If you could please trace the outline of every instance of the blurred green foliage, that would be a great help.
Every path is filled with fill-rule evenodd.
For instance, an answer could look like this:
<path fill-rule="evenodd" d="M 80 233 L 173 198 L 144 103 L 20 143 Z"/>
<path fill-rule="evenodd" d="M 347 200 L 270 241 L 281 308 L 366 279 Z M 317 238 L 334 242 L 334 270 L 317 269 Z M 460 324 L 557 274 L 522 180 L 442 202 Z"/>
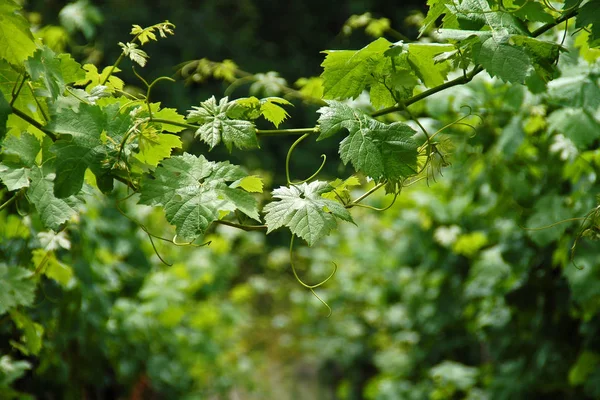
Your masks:
<path fill-rule="evenodd" d="M 245 399 L 512 399 L 592 399 L 600 397 L 600 259 L 593 232 L 580 238 L 572 264 L 570 250 L 581 229 L 577 220 L 538 230 L 532 230 L 596 210 L 599 159 L 597 122 L 599 69 L 595 59 L 583 48 L 581 55 L 593 61 L 564 57 L 559 64 L 561 76 L 541 95 L 481 75 L 469 84 L 445 91 L 412 108 L 413 113 L 436 130 L 464 115 L 468 104 L 473 114 L 466 120 L 478 129 L 457 124 L 440 133 L 440 146 L 453 166 L 430 170 L 427 179 L 405 189 L 392 208 L 379 215 L 364 209 L 352 214 L 358 225 L 342 224 L 339 232 L 310 249 L 299 248 L 294 256 L 302 278 L 315 283 L 329 275 L 333 260 L 339 267 L 334 278 L 316 292 L 334 309 L 330 319 L 321 303 L 295 281 L 280 238 L 218 226 L 207 235 L 208 247 L 191 248 L 150 240 L 138 223 L 157 235 L 173 235 L 161 212 L 135 204 L 136 198 L 114 203 L 127 195 L 122 187 L 113 197 L 89 198 L 81 219 L 75 216 L 61 233 L 45 232 L 40 221 L 17 203 L 0 213 L 0 299 L 3 282 L 20 288 L 17 304 L 0 304 L 0 311 L 18 304 L 31 305 L 26 313 L 14 308 L 0 319 L 0 398 L 81 399 L 206 399 L 234 397 Z M 119 54 L 107 47 L 127 36 L 130 24 L 156 23 L 156 12 L 177 24 L 182 48 L 160 47 L 157 76 L 186 58 L 233 58 L 250 71 L 279 70 L 287 79 L 318 74 L 322 50 L 351 14 L 384 7 L 376 2 L 350 2 L 329 15 L 319 11 L 321 3 L 228 2 L 210 1 L 180 6 L 111 1 L 97 4 L 105 21 L 88 55 L 99 50 L 111 61 Z M 170 104 L 192 104 L 207 97 L 199 90 L 174 85 Z M 34 298 L 34 283 L 24 279 L 36 267 L 44 270 Z M 384 208 L 392 197 L 374 196 L 370 205 Z M 94 35 L 92 26 L 81 25 L 82 35 Z M 402 20 L 392 10 L 382 9 L 391 20 Z M 282 17 L 267 21 L 267 10 Z M 9 272 L 5 265 L 23 266 Z M 57 11 L 63 4 L 49 3 Z M 271 42 L 275 36 L 286 45 Z"/>

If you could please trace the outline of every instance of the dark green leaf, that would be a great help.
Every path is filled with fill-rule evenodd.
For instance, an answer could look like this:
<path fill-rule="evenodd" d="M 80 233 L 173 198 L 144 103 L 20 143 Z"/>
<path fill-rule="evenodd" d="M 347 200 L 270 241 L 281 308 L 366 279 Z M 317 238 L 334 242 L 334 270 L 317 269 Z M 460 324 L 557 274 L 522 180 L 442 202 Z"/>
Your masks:
<path fill-rule="evenodd" d="M 31 280 L 32 272 L 19 267 L 9 267 L 0 263 L 0 315 L 5 313 L 10 309 L 17 306 L 28 306 L 33 303 L 35 294 L 35 281 Z"/>

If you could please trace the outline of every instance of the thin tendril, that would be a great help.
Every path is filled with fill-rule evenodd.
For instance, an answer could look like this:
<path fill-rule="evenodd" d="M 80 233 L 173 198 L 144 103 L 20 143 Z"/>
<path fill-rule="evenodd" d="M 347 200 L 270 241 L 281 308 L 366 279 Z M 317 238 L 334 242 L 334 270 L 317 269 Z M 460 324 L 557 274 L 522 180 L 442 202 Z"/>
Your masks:
<path fill-rule="evenodd" d="M 546 226 L 531 228 L 520 226 L 522 229 L 532 231 L 538 231 L 552 228 L 553 227 L 563 223 L 576 221 L 583 220 L 587 219 L 583 217 L 578 217 L 576 218 L 571 218 L 562 220 L 551 224 Z"/>
<path fill-rule="evenodd" d="M 399 194 L 399 192 L 395 192 L 394 195 L 394 197 L 392 201 L 388 206 L 381 208 L 374 207 L 369 205 L 357 204 L 355 205 L 358 207 L 369 209 L 375 211 L 382 212 L 387 210 L 393 206 L 394 205 Z"/>
<path fill-rule="evenodd" d="M 286 158 L 286 162 L 285 166 L 287 183 L 289 185 L 295 185 L 304 183 L 309 181 L 313 179 L 321 172 L 325 165 L 327 159 L 325 154 L 320 155 L 323 159 L 323 160 L 320 166 L 315 173 L 314 172 L 311 176 L 304 180 L 295 182 L 292 182 L 290 178 L 290 161 L 292 153 L 298 144 L 311 135 L 307 133 L 303 135 L 294 142 L 288 151 Z"/>
<path fill-rule="evenodd" d="M 289 251 L 290 262 L 295 279 L 304 287 L 310 290 L 313 295 L 324 305 L 326 306 L 329 311 L 327 317 L 331 316 L 332 312 L 331 308 L 322 298 L 318 296 L 314 289 L 319 287 L 323 285 L 331 279 L 335 274 L 338 268 L 336 263 L 332 261 L 334 268 L 330 275 L 322 281 L 316 284 L 312 285 L 307 284 L 301 279 L 297 273 L 295 266 L 293 255 L 293 247 L 295 235 L 292 235 L 290 242 Z"/>

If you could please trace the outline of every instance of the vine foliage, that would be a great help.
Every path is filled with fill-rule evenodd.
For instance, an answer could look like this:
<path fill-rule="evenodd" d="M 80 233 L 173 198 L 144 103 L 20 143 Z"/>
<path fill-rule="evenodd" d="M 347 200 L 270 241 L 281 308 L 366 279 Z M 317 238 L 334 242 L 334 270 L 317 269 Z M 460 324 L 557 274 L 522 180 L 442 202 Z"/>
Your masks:
<path fill-rule="evenodd" d="M 574 26 L 577 35 L 587 35 L 587 48 L 600 47 L 600 2 L 567 0 L 558 8 L 546 1 L 518 0 L 428 0 L 429 10 L 421 29 L 421 36 L 428 40 L 391 42 L 381 36 L 360 50 L 326 50 L 322 76 L 303 80 L 299 91 L 285 86 L 285 81 L 274 74 L 246 75 L 232 62 L 215 63 L 202 59 L 182 66 L 181 74 L 210 75 L 234 83 L 246 79 L 263 88 L 278 87 L 285 97 L 211 98 L 191 107 L 186 115 L 150 99 L 155 84 L 172 78 L 161 77 L 149 83 L 134 69 L 152 61 L 145 47 L 175 33 L 175 26 L 167 21 L 145 28 L 134 24 L 129 42 L 119 44 L 123 51 L 114 64 L 100 70 L 96 65 L 79 63 L 68 54 L 58 54 L 34 38 L 18 4 L 5 0 L 0 7 L 0 136 L 2 140 L 0 170 L 2 210 L 33 214 L 47 230 L 60 231 L 83 210 L 87 196 L 112 193 L 116 181 L 127 186 L 141 204 L 162 208 L 167 219 L 175 228 L 173 243 L 191 243 L 201 238 L 213 224 L 223 224 L 246 230 L 263 230 L 267 233 L 284 227 L 311 246 L 336 229 L 338 222 L 353 222 L 350 210 L 376 191 L 383 190 L 397 197 L 404 186 L 428 175 L 435 160 L 447 164 L 434 136 L 412 116 L 410 106 L 449 87 L 466 84 L 482 72 L 507 82 L 524 85 L 537 94 L 557 75 L 557 60 L 566 51 L 553 28 Z M 211 149 L 223 143 L 229 152 L 259 148 L 264 136 L 301 135 L 300 139 L 336 141 L 342 163 L 351 165 L 357 175 L 328 182 L 317 178 L 322 167 L 306 181 L 291 181 L 289 169 L 292 147 L 286 161 L 287 183 L 272 190 L 270 199 L 262 205 L 256 194 L 263 192 L 263 180 L 228 162 L 210 162 L 207 155 L 182 152 L 181 132 L 189 130 Z M 41 273 L 64 284 L 66 273 L 48 252 L 33 268 L 0 264 L 0 314 L 33 304 L 35 283 Z M 595 123 L 592 111 L 599 96 L 588 95 L 582 80 L 582 94 L 555 86 L 555 96 L 570 106 L 552 117 L 550 124 L 577 144 L 592 140 L 571 128 L 570 121 L 583 119 Z M 289 117 L 292 103 L 287 98 L 321 104 L 315 126 L 297 129 L 277 129 Z M 127 59 L 147 91 L 138 97 L 126 92 L 118 73 Z M 348 188 L 357 184 L 359 176 L 375 183 L 361 195 L 352 198 Z M 353 106 L 350 100 L 368 92 L 371 112 Z M 275 129 L 259 130 L 254 123 L 259 117 L 271 122 Z M 587 220 L 586 233 L 597 231 L 595 212 Z M 402 117 L 389 118 L 395 112 Z"/>

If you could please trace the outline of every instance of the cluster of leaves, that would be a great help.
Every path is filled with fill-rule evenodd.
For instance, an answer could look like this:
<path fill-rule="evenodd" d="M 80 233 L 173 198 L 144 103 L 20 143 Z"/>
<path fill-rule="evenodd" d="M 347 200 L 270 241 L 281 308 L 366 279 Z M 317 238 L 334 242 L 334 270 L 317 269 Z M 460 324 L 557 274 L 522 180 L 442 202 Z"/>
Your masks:
<path fill-rule="evenodd" d="M 479 146 L 488 159 L 480 158 L 470 168 L 468 185 L 452 175 L 453 186 L 407 201 L 428 215 L 429 225 L 421 221 L 424 234 L 436 223 L 440 225 L 433 236 L 445 250 L 439 256 L 452 258 L 447 271 L 423 268 L 413 273 L 420 290 L 431 286 L 429 310 L 415 305 L 415 327 L 407 327 L 401 347 L 410 353 L 414 329 L 426 336 L 443 331 L 455 320 L 425 322 L 434 309 L 454 308 L 439 303 L 442 295 L 463 282 L 452 282 L 451 269 L 459 278 L 466 258 L 474 261 L 463 289 L 470 306 L 460 314 L 472 331 L 507 326 L 510 316 L 505 296 L 522 288 L 536 253 L 525 253 L 515 272 L 505 260 L 520 250 L 490 243 L 531 240 L 539 247 L 560 244 L 550 261 L 563 266 L 570 258 L 560 235 L 565 228 L 556 227 L 527 236 L 515 234 L 517 215 L 511 225 L 502 217 L 494 229 L 479 226 L 469 218 L 509 214 L 510 201 L 502 198 L 510 187 L 519 206 L 536 208 L 526 219 L 528 225 L 547 225 L 575 214 L 588 211 L 575 238 L 597 238 L 599 216 L 592 191 L 598 159 L 593 147 L 599 137 L 598 67 L 589 63 L 569 67 L 578 51 L 584 59 L 595 61 L 594 48 L 600 44 L 598 1 L 566 1 L 559 9 L 545 1 L 432 0 L 421 31 L 440 42 L 391 42 L 382 37 L 359 50 L 326 50 L 322 77 L 303 81 L 301 90 L 324 97 L 315 128 L 259 130 L 254 122 L 261 117 L 278 128 L 288 117 L 286 99 L 275 97 L 287 83 L 275 73 L 266 73 L 253 80 L 254 96 L 235 100 L 210 98 L 181 116 L 176 110 L 150 101 L 151 90 L 163 77 L 149 83 L 138 75 L 146 90 L 142 96 L 124 92 L 124 82 L 115 76 L 125 58 L 144 68 L 150 56 L 140 47 L 174 32 L 169 21 L 145 28 L 135 25 L 116 63 L 100 71 L 92 64 L 81 65 L 68 54 L 57 53 L 34 38 L 16 3 L 6 0 L 0 7 L 0 136 L 2 140 L 0 164 L 3 263 L 0 268 L 0 314 L 7 314 L 20 334 L 10 345 L 28 357 L 41 354 L 43 334 L 57 335 L 47 316 L 23 311 L 34 303 L 38 287 L 60 286 L 65 294 L 83 297 L 85 267 L 66 263 L 71 245 L 64 232 L 99 195 L 112 195 L 123 184 L 136 198 L 138 207 L 155 206 L 175 228 L 175 236 L 191 245 L 219 225 L 270 232 L 284 226 L 311 245 L 321 243 L 342 221 L 355 222 L 349 211 L 382 187 L 396 198 L 404 187 L 430 175 L 435 162 L 446 164 L 437 133 L 431 134 L 413 114 L 425 110 L 419 101 L 469 82 L 483 71 L 505 83 L 527 85 L 504 88 L 513 116 L 504 121 L 484 122 Z M 434 398 L 450 398 L 458 392 L 496 395 L 492 384 L 484 388 L 484 372 L 438 355 L 432 367 L 421 353 L 402 365 L 422 368 L 411 377 L 408 366 L 403 373 L 371 382 L 369 397 L 386 398 L 381 382 L 416 398 L 426 392 Z M 208 161 L 203 154 L 189 154 L 178 134 L 189 129 L 211 149 L 223 143 L 229 152 L 258 148 L 260 135 L 305 134 L 291 147 L 286 160 L 287 183 L 264 196 L 262 179 L 231 163 Z M 144 312 L 161 311 L 154 334 L 159 335 L 162 328 L 178 326 L 197 304 L 183 299 L 178 318 L 165 308 L 160 275 L 150 275 L 147 281 L 131 283 L 136 298 L 115 303 L 110 326 L 136 343 L 148 320 Z M 354 172 L 376 186 L 352 199 L 356 177 L 332 181 L 314 180 L 321 169 L 306 181 L 292 182 L 289 176 L 289 159 L 297 143 L 312 135 L 317 141 L 339 137 L 341 132 L 347 135 L 338 142 L 341 162 L 352 166 Z M 483 90 L 451 93 L 455 107 L 463 100 L 482 115 L 493 107 L 504 110 L 487 91 Z M 172 382 L 156 371 L 161 360 L 169 360 L 169 350 L 147 365 L 119 365 L 120 378 L 132 380 L 151 373 L 153 382 Z M 573 387 L 587 382 L 599 360 L 595 349 L 588 349 L 571 369 Z M 525 204 L 532 193 L 514 180 L 546 177 L 564 182 L 575 188 L 564 193 L 536 185 L 536 204 Z M 4 356 L 0 360 L 4 390 L 29 367 Z M 511 159 L 531 166 L 520 177 L 512 170 L 503 185 L 490 169 Z M 580 321 L 589 321 L 596 313 L 597 293 L 582 291 L 575 300 L 581 309 Z M 578 31 L 574 46 L 556 42 L 554 27 L 574 19 Z M 213 326 L 201 316 L 194 315 L 178 334 L 185 338 L 189 330 Z M 202 348 L 203 334 L 193 336 L 194 345 L 186 347 L 184 338 L 175 350 L 179 357 Z M 561 168 L 546 172 L 536 165 L 542 157 L 561 159 Z M 425 262 L 414 253 L 418 246 L 404 248 L 414 259 L 402 261 L 410 267 Z M 350 102 L 366 92 L 370 101 L 366 111 Z M 519 360 L 510 360 L 496 368 L 523 371 Z M 118 345 L 110 347 L 101 359 L 122 358 Z M 402 120 L 384 121 L 378 117 L 402 110 Z M 488 202 L 476 212 L 464 210 L 479 198 Z M 43 367 L 50 371 L 62 364 L 56 355 Z M 188 358 L 180 365 L 192 372 L 201 367 Z M 199 273 L 185 268 L 173 268 L 173 276 Z M 465 194 L 455 199 L 448 193 L 462 185 Z M 421 385 L 418 373 L 440 380 Z M 182 292 L 191 298 L 199 289 L 194 284 Z M 431 101 L 429 114 L 444 120 Z M 235 67 L 217 73 L 230 80 Z M 450 215 L 436 215 L 446 201 Z M 518 395 L 537 389 L 524 383 Z M 494 336 L 485 343 L 504 349 Z M 141 224 L 154 250 L 153 234 Z M 79 252 L 89 252 L 82 234 Z M 570 285 L 577 286 L 577 277 L 565 274 Z M 474 192 L 478 179 L 489 184 Z M 548 371 L 552 380 L 565 371 Z M 536 110 L 530 115 L 519 112 L 524 107 Z M 581 259 L 578 264 L 590 266 L 594 260 Z M 563 66 L 561 52 L 571 55 Z M 137 313 L 140 320 L 127 321 L 127 317 Z M 433 24 L 441 19 L 440 28 L 432 32 Z M 410 291 L 402 301 L 412 304 Z M 530 376 L 532 383 L 547 376 Z M 598 395 L 588 385 L 584 391 Z M 410 226 L 410 215 L 401 216 Z M 503 135 L 494 143 L 498 129 Z M 466 144 L 460 152 L 470 154 Z M 386 372 L 385 360 L 378 368 Z"/>

